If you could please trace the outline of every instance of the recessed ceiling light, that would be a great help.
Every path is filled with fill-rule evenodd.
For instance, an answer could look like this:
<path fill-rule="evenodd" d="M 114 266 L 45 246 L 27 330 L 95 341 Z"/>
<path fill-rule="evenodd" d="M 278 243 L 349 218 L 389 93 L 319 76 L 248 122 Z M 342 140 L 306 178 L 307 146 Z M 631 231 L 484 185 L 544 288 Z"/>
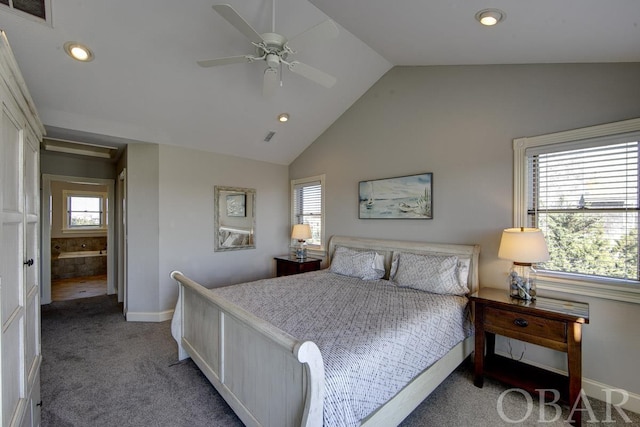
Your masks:
<path fill-rule="evenodd" d="M 77 42 L 69 41 L 64 44 L 64 49 L 66 53 L 74 59 L 83 62 L 88 62 L 93 60 L 94 56 L 91 50 L 86 46 L 82 44 Z"/>
<path fill-rule="evenodd" d="M 475 17 L 482 25 L 489 26 L 493 26 L 506 19 L 506 13 L 498 9 L 485 9 L 476 13 Z"/>
<path fill-rule="evenodd" d="M 278 115 L 278 121 L 282 122 L 283 123 L 288 121 L 289 119 L 289 114 L 287 113 L 280 113 L 282 114 Z"/>

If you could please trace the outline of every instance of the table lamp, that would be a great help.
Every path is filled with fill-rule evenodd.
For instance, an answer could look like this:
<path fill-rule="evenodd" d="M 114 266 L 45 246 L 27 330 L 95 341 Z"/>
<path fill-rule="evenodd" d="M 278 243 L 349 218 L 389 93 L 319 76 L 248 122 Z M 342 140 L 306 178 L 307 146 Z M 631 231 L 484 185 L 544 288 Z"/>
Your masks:
<path fill-rule="evenodd" d="M 291 238 L 298 240 L 298 246 L 296 249 L 296 259 L 305 259 L 307 255 L 305 240 L 310 239 L 312 235 L 310 227 L 308 224 L 295 224 L 293 227 Z"/>
<path fill-rule="evenodd" d="M 503 230 L 501 241 L 498 254 L 499 258 L 514 261 L 508 277 L 509 291 L 511 297 L 525 300 L 534 300 L 536 297 L 536 271 L 532 266 L 533 263 L 542 262 L 549 260 L 549 254 L 545 239 L 540 229 L 520 227 L 521 228 L 511 228 Z"/>

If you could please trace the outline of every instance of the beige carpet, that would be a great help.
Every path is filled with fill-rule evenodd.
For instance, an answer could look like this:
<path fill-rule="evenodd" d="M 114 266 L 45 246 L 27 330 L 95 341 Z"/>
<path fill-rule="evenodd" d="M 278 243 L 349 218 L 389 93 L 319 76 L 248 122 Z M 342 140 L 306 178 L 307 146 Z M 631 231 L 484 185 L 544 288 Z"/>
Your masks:
<path fill-rule="evenodd" d="M 240 421 L 191 360 L 177 362 L 177 347 L 170 334 L 170 322 L 154 323 L 125 322 L 113 295 L 51 303 L 42 307 L 42 340 L 43 364 L 41 373 L 42 413 L 42 427 L 48 427 L 203 426 L 242 426 Z M 568 407 L 563 408 L 562 417 L 552 422 L 539 422 L 553 420 L 556 414 L 551 406 L 545 407 L 541 419 L 536 397 L 530 409 L 522 393 L 508 393 L 502 401 L 503 418 L 498 409 L 499 396 L 509 387 L 487 379 L 482 390 L 473 385 L 470 363 L 465 363 L 442 383 L 401 425 L 405 427 L 432 426 L 484 426 L 488 427 L 522 425 L 567 426 Z M 613 410 L 615 424 L 598 422 L 583 425 L 640 426 L 640 415 L 629 413 L 632 422 L 628 423 Z M 595 420 L 605 420 L 605 406 L 602 402 L 591 400 Z M 523 419 L 519 424 L 508 421 Z"/>

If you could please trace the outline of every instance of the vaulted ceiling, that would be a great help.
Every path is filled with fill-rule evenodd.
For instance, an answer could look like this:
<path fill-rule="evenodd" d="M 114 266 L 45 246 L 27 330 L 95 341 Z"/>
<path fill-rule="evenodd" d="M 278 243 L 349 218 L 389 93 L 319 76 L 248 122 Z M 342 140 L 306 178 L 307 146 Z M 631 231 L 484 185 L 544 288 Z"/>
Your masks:
<path fill-rule="evenodd" d="M 211 0 L 170 1 L 158 0 L 87 2 L 76 0 L 53 0 L 50 24 L 35 21 L 0 8 L 0 28 L 5 31 L 41 117 L 51 136 L 67 139 L 91 139 L 93 143 L 130 140 L 182 146 L 284 164 L 290 163 L 394 65 L 508 64 L 517 63 L 640 62 L 640 2 L 636 0 L 552 0 L 497 0 L 404 0 L 396 3 L 385 0 L 276 0 L 275 31 L 289 38 L 331 17 L 339 26 L 339 36 L 305 47 L 294 58 L 335 76 L 338 82 L 329 90 L 285 69 L 274 97 L 262 97 L 264 62 L 242 63 L 206 68 L 196 65 L 198 60 L 255 53 L 246 37 L 213 10 Z M 258 33 L 271 32 L 273 14 L 271 0 L 227 0 Z M 63 45 L 69 40 L 87 44 L 95 54 L 93 62 L 77 63 L 64 53 Z M 498 8 L 506 12 L 506 19 L 494 27 L 482 27 L 473 16 L 483 8 Z M 279 123 L 275 118 L 284 111 L 292 117 L 288 123 Z M 276 132 L 270 142 L 263 141 L 269 131 Z"/>

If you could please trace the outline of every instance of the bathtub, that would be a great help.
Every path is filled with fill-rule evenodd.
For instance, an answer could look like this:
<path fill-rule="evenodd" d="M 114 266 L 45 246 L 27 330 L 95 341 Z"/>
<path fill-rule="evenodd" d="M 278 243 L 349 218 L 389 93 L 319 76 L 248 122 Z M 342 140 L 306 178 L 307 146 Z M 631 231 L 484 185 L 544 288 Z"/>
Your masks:
<path fill-rule="evenodd" d="M 96 251 L 82 251 L 62 252 L 59 254 L 58 259 L 74 258 L 93 257 L 106 256 L 106 250 Z"/>

